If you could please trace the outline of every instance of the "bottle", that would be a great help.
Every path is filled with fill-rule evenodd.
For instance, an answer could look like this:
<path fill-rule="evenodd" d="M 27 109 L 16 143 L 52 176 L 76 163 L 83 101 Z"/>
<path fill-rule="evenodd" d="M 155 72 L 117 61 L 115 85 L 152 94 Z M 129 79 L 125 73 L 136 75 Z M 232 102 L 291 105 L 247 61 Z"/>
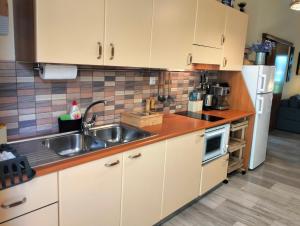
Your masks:
<path fill-rule="evenodd" d="M 151 97 L 150 102 L 150 109 L 151 111 L 155 111 L 155 106 L 156 102 L 154 97 Z"/>
<path fill-rule="evenodd" d="M 70 116 L 72 120 L 76 120 L 81 118 L 81 113 L 79 108 L 78 105 L 77 101 L 73 100 L 75 101 L 72 101 L 72 105 L 70 111 Z"/>
<path fill-rule="evenodd" d="M 150 99 L 146 99 L 145 111 L 148 112 L 150 112 Z"/>

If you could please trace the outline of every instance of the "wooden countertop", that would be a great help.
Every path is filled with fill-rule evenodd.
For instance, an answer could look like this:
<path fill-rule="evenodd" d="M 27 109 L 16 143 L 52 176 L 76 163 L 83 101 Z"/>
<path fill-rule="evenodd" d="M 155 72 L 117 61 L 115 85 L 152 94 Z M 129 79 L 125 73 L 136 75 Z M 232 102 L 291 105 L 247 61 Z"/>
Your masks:
<path fill-rule="evenodd" d="M 39 176 L 55 172 L 71 167 L 91 161 L 99 159 L 120 153 L 127 151 L 147 145 L 174 137 L 193 132 L 201 130 L 232 122 L 241 118 L 253 115 L 255 112 L 248 112 L 235 110 L 219 111 L 214 110 L 210 111 L 204 111 L 203 113 L 211 115 L 218 116 L 225 119 L 215 122 L 210 122 L 202 120 L 190 118 L 183 116 L 172 114 L 168 114 L 164 115 L 163 122 L 161 125 L 157 125 L 153 126 L 145 127 L 142 129 L 158 134 L 146 139 L 122 145 L 106 149 L 106 150 L 92 152 L 88 154 L 84 155 L 78 156 L 58 162 L 35 168 L 38 176 Z"/>

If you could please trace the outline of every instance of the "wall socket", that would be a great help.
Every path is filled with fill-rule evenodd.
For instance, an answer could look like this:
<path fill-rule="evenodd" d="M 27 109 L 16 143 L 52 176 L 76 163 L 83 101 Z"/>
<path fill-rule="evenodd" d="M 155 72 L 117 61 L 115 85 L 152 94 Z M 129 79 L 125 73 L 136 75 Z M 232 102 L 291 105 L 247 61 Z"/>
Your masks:
<path fill-rule="evenodd" d="M 149 85 L 155 85 L 156 83 L 156 77 L 150 77 L 149 81 Z"/>

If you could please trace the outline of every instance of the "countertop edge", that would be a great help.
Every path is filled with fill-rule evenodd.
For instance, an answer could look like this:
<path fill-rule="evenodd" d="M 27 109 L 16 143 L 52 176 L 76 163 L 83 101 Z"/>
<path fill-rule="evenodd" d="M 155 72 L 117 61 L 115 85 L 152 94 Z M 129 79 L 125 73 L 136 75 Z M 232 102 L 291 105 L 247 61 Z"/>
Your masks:
<path fill-rule="evenodd" d="M 189 129 L 181 130 L 180 129 L 167 133 L 158 133 L 157 135 L 147 138 L 143 140 L 137 141 L 100 151 L 96 151 L 85 155 L 81 155 L 73 158 L 63 160 L 59 162 L 50 163 L 46 165 L 42 166 L 35 167 L 37 177 L 56 172 L 69 168 L 82 164 L 97 160 L 132 150 L 148 145 L 158 142 L 173 138 L 179 136 L 198 131 L 225 124 L 234 121 L 238 120 L 242 118 L 251 116 L 255 114 L 255 112 L 247 112 L 230 110 L 235 112 L 235 116 L 226 117 L 222 120 L 216 122 L 204 123 L 203 126 L 199 125 Z M 164 115 L 164 122 L 160 127 L 164 126 L 165 119 L 168 120 L 173 120 L 169 118 L 175 117 L 174 118 L 175 121 L 177 117 L 185 117 L 180 120 L 192 121 L 193 119 L 196 123 L 201 124 L 198 119 L 187 118 L 184 116 L 180 116 L 172 114 Z M 149 127 L 145 127 L 142 129 L 152 132 L 157 133 L 157 129 L 156 126 L 151 126 Z M 204 113 L 214 115 L 215 111 L 213 112 L 208 111 Z M 221 111 L 218 116 L 222 115 Z"/>

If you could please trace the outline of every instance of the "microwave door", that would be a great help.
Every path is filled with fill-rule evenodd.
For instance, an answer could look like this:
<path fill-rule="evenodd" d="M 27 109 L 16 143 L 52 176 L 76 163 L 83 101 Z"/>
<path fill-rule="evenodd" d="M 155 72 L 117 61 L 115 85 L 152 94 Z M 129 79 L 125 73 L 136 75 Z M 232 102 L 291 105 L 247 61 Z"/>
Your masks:
<path fill-rule="evenodd" d="M 221 133 L 212 136 L 208 136 L 206 139 L 206 142 L 204 154 L 204 161 L 206 161 L 215 157 L 221 155 L 222 151 L 221 149 L 222 147 L 222 138 L 223 134 Z"/>

